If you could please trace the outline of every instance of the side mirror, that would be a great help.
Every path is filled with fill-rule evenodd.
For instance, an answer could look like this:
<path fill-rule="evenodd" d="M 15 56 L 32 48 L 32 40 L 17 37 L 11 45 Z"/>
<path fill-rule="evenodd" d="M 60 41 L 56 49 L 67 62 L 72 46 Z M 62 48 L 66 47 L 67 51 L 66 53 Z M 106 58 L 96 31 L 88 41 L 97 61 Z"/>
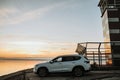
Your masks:
<path fill-rule="evenodd" d="M 51 63 L 51 64 L 55 62 L 51 60 L 49 63 Z"/>

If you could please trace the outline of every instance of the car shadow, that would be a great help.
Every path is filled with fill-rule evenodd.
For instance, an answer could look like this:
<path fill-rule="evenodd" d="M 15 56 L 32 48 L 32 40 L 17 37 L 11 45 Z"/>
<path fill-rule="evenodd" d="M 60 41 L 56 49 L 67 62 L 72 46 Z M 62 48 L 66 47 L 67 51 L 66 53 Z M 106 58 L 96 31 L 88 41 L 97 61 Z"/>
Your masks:
<path fill-rule="evenodd" d="M 76 77 L 71 73 L 51 73 L 46 76 L 47 77 Z M 86 73 L 82 76 L 81 77 L 87 76 L 85 77 L 90 76 L 93 74 L 87 73 Z"/>

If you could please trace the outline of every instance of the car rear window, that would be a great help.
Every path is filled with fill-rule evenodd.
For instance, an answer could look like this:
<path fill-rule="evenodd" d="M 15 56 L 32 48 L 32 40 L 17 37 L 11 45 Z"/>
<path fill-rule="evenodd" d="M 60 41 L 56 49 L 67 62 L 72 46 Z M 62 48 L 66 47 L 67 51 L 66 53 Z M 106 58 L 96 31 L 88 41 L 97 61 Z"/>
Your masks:
<path fill-rule="evenodd" d="M 84 58 L 88 60 L 88 59 L 85 55 Z"/>

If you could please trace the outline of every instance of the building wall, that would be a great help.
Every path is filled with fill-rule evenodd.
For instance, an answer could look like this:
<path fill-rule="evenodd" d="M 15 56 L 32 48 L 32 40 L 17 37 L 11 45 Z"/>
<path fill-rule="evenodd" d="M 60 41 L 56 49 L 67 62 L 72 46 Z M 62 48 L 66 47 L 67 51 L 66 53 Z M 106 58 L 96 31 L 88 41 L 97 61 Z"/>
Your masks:
<path fill-rule="evenodd" d="M 112 10 L 108 9 L 108 20 L 109 24 L 110 36 L 110 41 L 120 41 L 120 9 L 118 8 L 114 9 L 116 10 Z M 113 64 L 116 65 L 120 65 L 120 45 L 119 44 L 115 45 L 117 44 L 113 44 L 112 46 L 111 44 L 112 54 Z"/>
<path fill-rule="evenodd" d="M 108 42 L 111 41 L 109 42 L 118 41 L 116 42 L 120 41 L 120 0 L 100 0 L 99 4 L 98 6 L 100 7 L 102 16 L 100 17 L 102 17 L 103 31 L 104 38 L 105 42 L 108 41 Z M 119 65 L 120 67 L 120 43 L 113 43 L 115 44 L 110 44 L 109 46 L 111 49 L 111 54 L 110 54 L 112 57 L 112 63 L 114 66 L 118 66 Z M 106 54 L 106 58 L 108 58 L 110 57 L 107 57 L 109 55 L 107 54 Z M 107 48 L 107 47 L 105 44 L 105 48 Z"/>
<path fill-rule="evenodd" d="M 109 32 L 110 34 L 109 29 L 108 15 L 108 13 L 107 9 L 104 13 L 104 15 L 102 17 L 102 22 L 103 30 L 104 42 L 110 42 L 110 36 Z M 106 64 L 112 64 L 111 53 L 111 45 L 109 44 L 104 44 L 105 48 L 105 52 Z"/>

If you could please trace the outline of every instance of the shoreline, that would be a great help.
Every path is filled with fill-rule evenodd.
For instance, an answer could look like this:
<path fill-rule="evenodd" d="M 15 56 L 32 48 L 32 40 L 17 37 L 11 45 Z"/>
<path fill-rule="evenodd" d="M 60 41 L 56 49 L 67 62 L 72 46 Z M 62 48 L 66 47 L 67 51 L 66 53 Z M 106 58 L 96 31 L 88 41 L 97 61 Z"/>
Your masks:
<path fill-rule="evenodd" d="M 33 68 L 30 68 L 26 69 L 20 70 L 13 72 L 3 75 L 0 76 L 1 77 L 9 76 L 10 75 L 14 74 L 18 73 L 16 74 L 23 72 L 32 72 Z"/>
<path fill-rule="evenodd" d="M 28 68 L 30 69 L 19 70 L 19 71 L 8 74 L 7 74 L 0 76 L 0 80 L 19 80 L 17 79 L 23 80 L 27 80 L 25 78 L 27 73 L 32 73 L 33 68 Z"/>

